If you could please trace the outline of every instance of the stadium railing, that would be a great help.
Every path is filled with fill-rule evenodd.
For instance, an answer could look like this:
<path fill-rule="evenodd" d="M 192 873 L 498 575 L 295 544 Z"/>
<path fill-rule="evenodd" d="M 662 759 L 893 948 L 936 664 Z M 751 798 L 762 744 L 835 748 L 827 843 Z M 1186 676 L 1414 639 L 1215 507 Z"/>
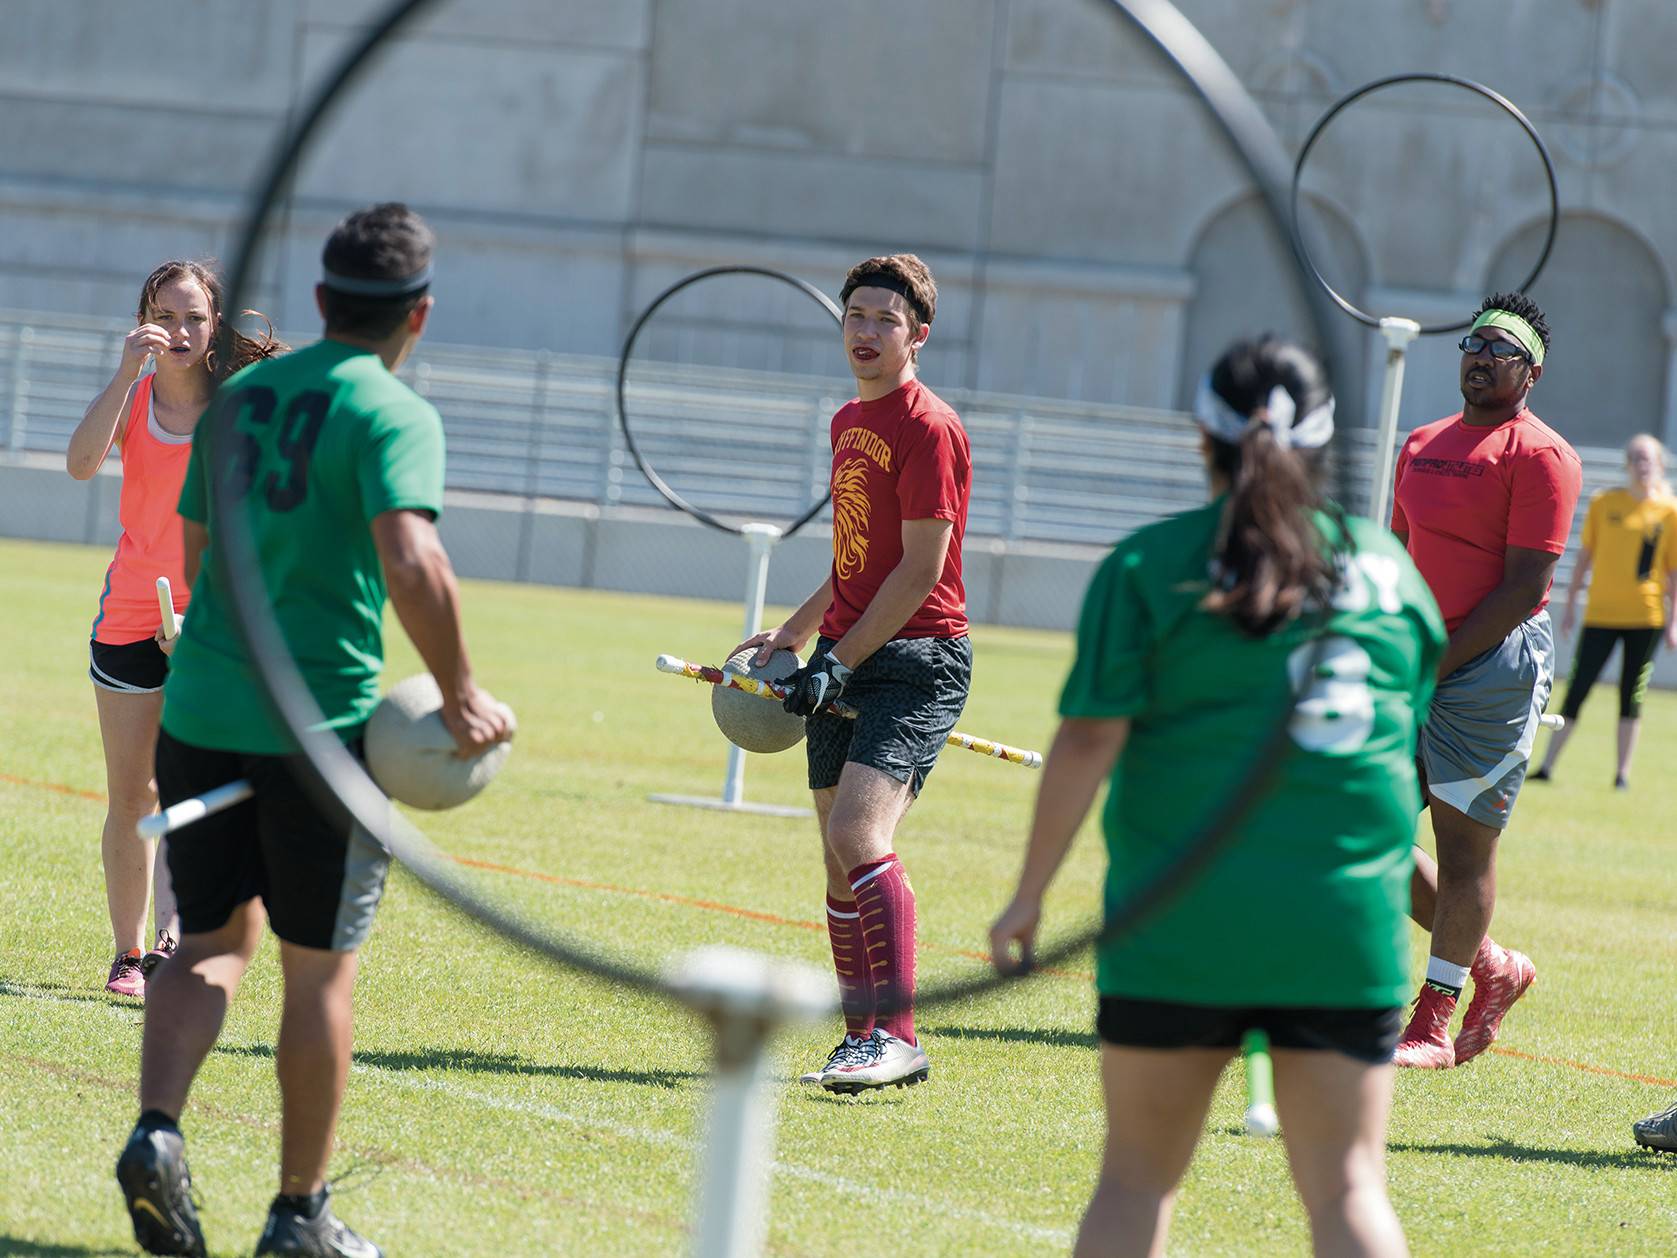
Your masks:
<path fill-rule="evenodd" d="M 1198 434 L 1179 412 L 947 389 L 942 395 L 961 413 L 972 442 L 976 478 L 967 532 L 977 540 L 1102 548 L 1151 520 L 1204 501 L 1204 478 L 1193 453 Z M 402 376 L 437 406 L 445 421 L 449 489 L 611 507 L 659 507 L 662 501 L 635 467 L 617 423 L 613 395 L 615 359 L 545 352 L 424 344 L 403 367 Z M 698 506 L 739 519 L 790 520 L 823 491 L 828 467 L 828 418 L 847 395 L 836 380 L 677 363 L 636 363 L 628 386 L 637 438 L 663 476 Z M 0 450 L 60 454 L 89 401 L 108 379 L 130 326 L 123 321 L 0 310 Z M 1343 435 L 1338 457 L 1349 462 L 1352 510 L 1365 506 L 1374 435 L 1362 430 Z M 1586 493 L 1616 482 L 1623 462 L 1619 450 L 1584 447 Z M 1556 583 L 1566 580 L 1571 550 Z"/>

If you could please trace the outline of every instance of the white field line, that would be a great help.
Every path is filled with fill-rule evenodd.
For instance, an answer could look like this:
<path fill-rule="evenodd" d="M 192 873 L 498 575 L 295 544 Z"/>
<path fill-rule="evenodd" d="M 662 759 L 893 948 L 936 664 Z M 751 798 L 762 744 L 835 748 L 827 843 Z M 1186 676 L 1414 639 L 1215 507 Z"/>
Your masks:
<path fill-rule="evenodd" d="M 446 1081 L 370 1064 L 354 1063 L 351 1071 L 407 1090 L 429 1092 L 487 1109 L 520 1114 L 562 1124 L 610 1134 L 652 1146 L 675 1149 L 697 1156 L 702 1147 L 701 1142 L 661 1128 L 648 1127 L 570 1110 L 548 1103 L 498 1095 Z M 1035 1225 L 913 1192 L 849 1179 L 817 1168 L 778 1159 L 771 1165 L 775 1175 L 822 1186 L 853 1199 L 905 1206 L 953 1220 L 1001 1230 L 1029 1238 L 1068 1244 L 1072 1231 Z M 138 1008 L 92 1001 L 25 984 L 0 981 L 0 995 L 60 1004 L 98 1013 L 138 1013 Z"/>
<path fill-rule="evenodd" d="M 383 1067 L 358 1063 L 351 1067 L 354 1072 L 378 1075 L 402 1088 L 432 1092 L 487 1108 L 523 1114 L 565 1124 L 606 1132 L 657 1146 L 698 1153 L 702 1142 L 659 1128 L 650 1128 L 570 1111 L 548 1103 L 501 1096 L 441 1080 L 424 1078 Z M 1069 1242 L 1073 1234 L 1068 1230 L 1038 1226 L 903 1190 L 859 1182 L 804 1165 L 777 1159 L 771 1166 L 775 1174 L 827 1187 L 853 1198 L 906 1205 L 916 1210 L 1011 1232 L 1031 1238 Z"/>

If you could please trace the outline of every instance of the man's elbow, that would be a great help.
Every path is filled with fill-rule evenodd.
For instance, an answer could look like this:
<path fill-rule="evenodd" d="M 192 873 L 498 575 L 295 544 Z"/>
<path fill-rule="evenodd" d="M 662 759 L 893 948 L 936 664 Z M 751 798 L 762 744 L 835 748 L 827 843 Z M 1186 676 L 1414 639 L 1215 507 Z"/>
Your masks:
<path fill-rule="evenodd" d="M 66 456 L 66 469 L 71 478 L 78 481 L 85 481 L 90 479 L 96 474 L 99 464 L 91 461 L 84 455 L 78 455 L 74 452 L 68 452 Z"/>
<path fill-rule="evenodd" d="M 943 574 L 944 564 L 940 559 L 936 564 L 924 563 L 916 566 L 914 573 L 914 582 L 917 589 L 921 591 L 923 597 L 930 594 L 939 582 Z"/>
<path fill-rule="evenodd" d="M 416 538 L 382 556 L 387 585 L 393 598 L 399 599 L 405 595 L 418 593 L 431 587 L 441 572 L 446 570 L 448 561 L 440 542 L 434 536 Z"/>
<path fill-rule="evenodd" d="M 1114 755 L 1122 745 L 1127 734 L 1127 723 L 1121 720 L 1088 718 L 1064 718 L 1055 741 L 1055 750 L 1063 754 L 1103 758 Z"/>
<path fill-rule="evenodd" d="M 1529 595 L 1534 605 L 1543 600 L 1553 587 L 1555 574 L 1555 564 L 1548 564 L 1540 571 L 1524 574 L 1521 584 L 1522 594 Z"/>
<path fill-rule="evenodd" d="M 432 565 L 422 551 L 414 549 L 385 557 L 383 563 L 387 587 L 392 598 L 399 601 L 406 596 L 424 589 L 429 582 Z"/>
<path fill-rule="evenodd" d="M 947 563 L 947 551 L 941 548 L 935 551 L 907 552 L 900 563 L 913 587 L 924 596 L 930 593 L 942 577 Z"/>

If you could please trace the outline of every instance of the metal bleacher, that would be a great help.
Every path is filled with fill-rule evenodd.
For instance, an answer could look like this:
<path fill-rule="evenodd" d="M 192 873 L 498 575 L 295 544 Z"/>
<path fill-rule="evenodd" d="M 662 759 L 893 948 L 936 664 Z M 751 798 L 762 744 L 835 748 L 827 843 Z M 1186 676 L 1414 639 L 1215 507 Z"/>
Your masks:
<path fill-rule="evenodd" d="M 1176 412 L 950 390 L 941 393 L 963 416 L 974 450 L 975 480 L 968 535 L 1011 543 L 1104 546 L 1153 519 L 1204 500 L 1194 427 Z M 659 507 L 663 501 L 635 468 L 615 418 L 615 359 L 426 344 L 419 347 L 401 372 L 443 415 L 448 439 L 448 486 L 456 490 L 614 506 Z M 822 492 L 829 463 L 828 419 L 849 394 L 842 379 L 652 362 L 634 366 L 628 395 L 638 441 L 664 476 L 697 506 L 734 519 L 788 520 Z M 88 402 L 108 380 L 129 327 L 120 321 L 0 312 L 0 451 L 61 453 Z M 1346 433 L 1338 445 L 1354 486 L 1366 486 L 1374 441 L 1371 433 Z M 1616 482 L 1623 462 L 1618 450 L 1583 449 L 1586 492 Z"/>

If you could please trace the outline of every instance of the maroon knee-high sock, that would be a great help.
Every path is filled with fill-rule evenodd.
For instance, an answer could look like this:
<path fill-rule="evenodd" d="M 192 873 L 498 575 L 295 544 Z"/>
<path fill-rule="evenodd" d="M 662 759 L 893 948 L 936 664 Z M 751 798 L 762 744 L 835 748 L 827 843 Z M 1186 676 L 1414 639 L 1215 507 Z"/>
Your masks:
<path fill-rule="evenodd" d="M 911 1044 L 917 1043 L 912 1009 L 915 989 L 915 897 L 907 876 L 896 854 L 857 866 L 848 875 L 855 896 L 877 1005 L 883 1011 L 877 1019 L 886 1032 Z"/>
<path fill-rule="evenodd" d="M 854 900 L 839 900 L 829 893 L 826 900 L 828 930 L 848 1036 L 860 1040 L 870 1036 L 875 1020 L 875 997 L 874 984 L 863 941 L 859 910 Z"/>

